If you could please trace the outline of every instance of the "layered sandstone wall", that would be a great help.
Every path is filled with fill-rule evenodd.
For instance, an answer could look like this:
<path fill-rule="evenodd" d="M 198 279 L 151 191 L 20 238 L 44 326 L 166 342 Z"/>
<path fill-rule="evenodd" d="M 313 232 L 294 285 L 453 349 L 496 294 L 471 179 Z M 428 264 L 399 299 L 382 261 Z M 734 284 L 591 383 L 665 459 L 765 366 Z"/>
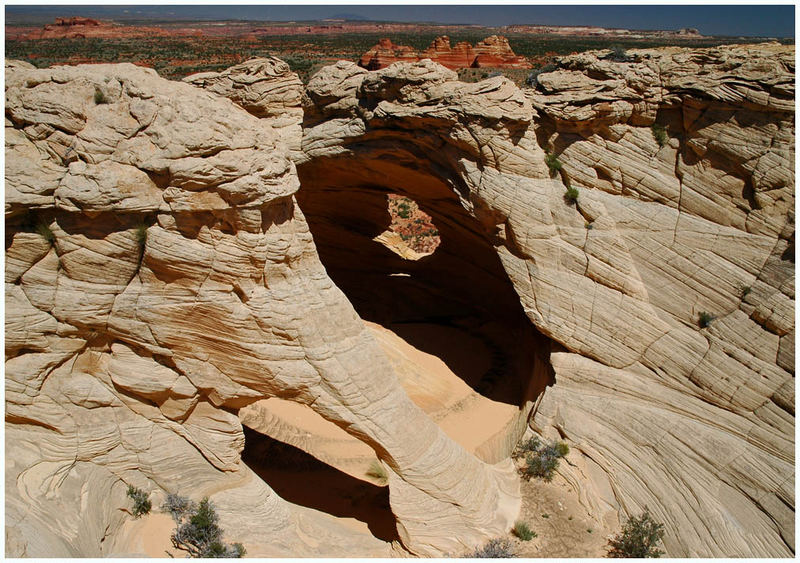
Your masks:
<path fill-rule="evenodd" d="M 676 556 L 789 556 L 794 550 L 794 82 L 793 48 L 772 44 L 697 50 L 675 48 L 628 52 L 628 62 L 614 62 L 606 51 L 563 58 L 557 71 L 539 76 L 540 89 L 521 92 L 501 76 L 474 85 L 459 83 L 454 74 L 431 62 L 393 66 L 371 74 L 347 62 L 325 69 L 309 83 L 301 178 L 307 169 L 356 170 L 363 183 L 381 186 L 427 185 L 419 176 L 439 178 L 483 227 L 482 235 L 493 244 L 532 324 L 553 341 L 551 360 L 556 379 L 536 407 L 531 426 L 544 434 L 565 438 L 581 456 L 563 472 L 595 515 L 634 515 L 646 507 L 667 526 L 666 553 Z M 559 159 L 563 169 L 552 179 L 545 162 L 545 150 Z M 576 206 L 563 198 L 569 185 L 580 190 Z M 714 316 L 709 326 L 701 326 L 700 313 Z M 659 145 L 658 126 L 663 126 L 667 140 Z M 436 203 L 425 209 L 437 220 Z M 333 182 L 309 173 L 317 182 Z"/>
<path fill-rule="evenodd" d="M 43 68 L 10 61 L 6 69 L 6 477 L 7 555 L 81 556 L 131 552 L 123 538 L 127 483 L 154 492 L 209 493 L 221 509 L 223 528 L 236 530 L 252 555 L 386 555 L 389 549 L 283 500 L 239 462 L 244 439 L 236 410 L 267 396 L 305 403 L 370 446 L 388 467 L 391 504 L 403 547 L 419 555 L 451 554 L 508 530 L 519 508 L 516 478 L 508 461 L 489 466 L 453 443 L 402 392 L 387 358 L 318 259 L 317 248 L 331 248 L 335 268 L 358 263 L 359 224 L 380 222 L 377 204 L 387 191 L 411 195 L 440 227 L 442 246 L 411 273 L 422 282 L 407 307 L 466 308 L 512 323 L 511 341 L 531 355 L 516 366 L 531 379 L 517 399 L 535 431 L 567 440 L 573 452 L 560 472 L 596 517 L 623 518 L 647 508 L 666 525 L 665 549 L 670 556 L 790 556 L 794 550 L 794 48 L 770 44 L 698 50 L 666 49 L 631 51 L 621 63 L 598 51 L 563 58 L 555 72 L 538 75 L 539 89 L 522 91 L 502 76 L 469 85 L 433 61 L 397 64 L 373 73 L 345 61 L 321 70 L 301 95 L 299 82 L 280 60 L 258 60 L 175 84 L 131 64 Z M 319 218 L 332 206 L 349 221 L 331 221 L 313 235 L 295 197 L 300 181 L 323 205 L 308 201 L 308 211 Z M 507 454 L 521 430 L 515 425 L 493 455 Z M 551 177 L 547 152 L 557 156 L 563 168 Z M 575 205 L 563 198 L 568 185 L 580 191 Z M 706 327 L 697 322 L 702 311 L 715 317 Z"/>
<path fill-rule="evenodd" d="M 448 36 L 437 37 L 426 50 L 417 52 L 411 47 L 393 44 L 390 39 L 383 39 L 363 55 L 359 61 L 360 66 L 369 70 L 379 70 L 397 62 L 416 62 L 423 59 L 429 59 L 450 69 L 491 67 L 496 68 L 532 68 L 526 58 L 514 54 L 506 37 L 493 35 L 477 43 L 474 48 L 469 42 L 458 42 L 452 47 Z"/>
<path fill-rule="evenodd" d="M 311 554 L 320 539 L 341 533 L 343 542 L 330 541 L 344 555 L 351 535 L 291 507 L 241 465 L 243 433 L 235 410 L 264 397 L 280 397 L 305 404 L 371 446 L 387 465 L 399 536 L 405 548 L 420 555 L 460 551 L 508 529 L 519 509 L 518 482 L 508 459 L 493 467 L 480 461 L 451 440 L 404 394 L 384 353 L 320 264 L 308 227 L 293 197 L 299 186 L 283 124 L 298 91 L 287 87 L 276 120 L 256 118 L 229 100 L 194 86 L 160 79 L 154 71 L 129 65 L 93 65 L 39 70 L 13 62 L 6 69 L 6 210 L 7 232 L 6 307 L 7 524 L 10 555 L 106 555 L 122 548 L 114 541 L 125 517 L 127 483 L 162 496 L 167 492 L 212 494 L 229 525 L 254 555 Z M 276 97 L 287 84 L 284 62 L 254 60 L 251 75 L 275 76 Z M 210 89 L 224 88 L 231 73 L 203 83 Z M 381 554 L 380 545 L 353 547 L 358 554 Z M 235 524 L 245 517 L 258 519 L 254 529 Z M 237 81 L 249 73 L 241 69 L 233 74 Z"/>

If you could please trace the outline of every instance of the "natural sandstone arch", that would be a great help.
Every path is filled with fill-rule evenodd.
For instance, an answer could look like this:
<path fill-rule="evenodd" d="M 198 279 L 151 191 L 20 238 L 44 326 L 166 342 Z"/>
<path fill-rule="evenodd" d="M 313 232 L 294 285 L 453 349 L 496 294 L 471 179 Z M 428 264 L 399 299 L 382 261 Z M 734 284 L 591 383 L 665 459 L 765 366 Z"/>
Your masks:
<path fill-rule="evenodd" d="M 559 71 L 540 76 L 540 89 L 522 94 L 499 77 L 476 85 L 457 83 L 455 75 L 431 63 L 397 64 L 370 74 L 346 62 L 327 68 L 309 83 L 300 169 L 326 158 L 369 170 L 371 160 L 385 159 L 374 170 L 387 170 L 394 165 L 440 177 L 466 210 L 482 224 L 531 322 L 539 331 L 565 348 L 551 350 L 556 379 L 536 408 L 531 426 L 539 432 L 568 438 L 580 454 L 564 473 L 589 510 L 600 516 L 634 514 L 648 505 L 667 526 L 666 547 L 670 555 L 787 554 L 794 550 L 793 439 L 794 417 L 793 302 L 793 249 L 792 80 L 791 48 L 772 45 L 691 52 L 679 49 L 644 50 L 629 63 L 611 63 L 595 52 L 566 57 Z M 649 127 L 657 116 L 666 122 L 681 114 L 683 123 L 669 125 L 674 138 L 661 148 Z M 561 177 L 550 180 L 544 161 L 545 149 L 564 159 Z M 697 314 L 704 309 L 722 312 L 709 331 L 698 325 Z M 566 181 L 582 187 L 577 206 L 563 201 Z M 363 183 L 349 170 L 357 198 Z M 751 465 L 770 469 L 758 475 L 743 468 Z M 750 194 L 742 176 L 761 187 Z M 374 176 L 369 182 L 380 187 L 388 181 Z M 687 497 L 692 501 L 678 506 L 674 499 Z"/>
<path fill-rule="evenodd" d="M 519 509 L 518 483 L 509 460 L 488 466 L 449 439 L 403 392 L 386 358 L 339 289 L 334 286 L 320 264 L 308 228 L 293 195 L 299 185 L 286 141 L 294 129 L 274 128 L 224 99 L 187 84 L 169 82 L 133 65 L 97 65 L 38 70 L 14 64 L 7 69 L 7 152 L 11 166 L 6 170 L 8 234 L 6 374 L 9 379 L 9 435 L 30 448 L 6 473 L 15 480 L 9 507 L 17 532 L 15 549 L 43 555 L 48 552 L 30 538 L 35 529 L 24 527 L 23 498 L 32 497 L 51 526 L 72 526 L 40 490 L 58 490 L 69 476 L 79 484 L 85 468 L 105 475 L 98 491 L 113 491 L 118 502 L 126 481 L 174 491 L 181 488 L 180 474 L 194 473 L 190 482 L 214 491 L 214 468 L 252 483 L 248 501 L 269 497 L 258 511 L 273 507 L 265 522 L 277 533 L 293 520 L 288 507 L 240 466 L 242 432 L 234 411 L 263 397 L 280 397 L 303 403 L 372 447 L 390 469 L 389 484 L 401 542 L 411 553 L 430 555 L 460 551 L 509 529 Z M 119 526 L 123 517 L 93 511 L 91 523 L 60 538 L 71 554 L 101 554 L 104 530 Z M 194 455 L 187 467 L 161 467 L 178 451 L 197 449 L 206 462 Z M 45 238 L 16 219 L 32 208 L 39 211 Z M 115 421 L 136 427 L 135 439 L 119 431 Z M 94 90 L 101 89 L 108 103 L 94 102 Z M 36 439 L 48 450 L 36 454 Z M 63 493 L 68 506 L 77 496 Z M 149 441 L 159 431 L 158 445 Z"/>
<path fill-rule="evenodd" d="M 352 156 L 312 159 L 297 168 L 302 188 L 298 193 L 298 201 L 308 221 L 321 259 L 328 273 L 354 305 L 362 318 L 381 324 L 424 322 L 428 320 L 450 326 L 462 324 L 478 334 L 509 361 L 500 374 L 489 374 L 476 388 L 491 398 L 520 407 L 520 429 L 530 404 L 551 380 L 548 366 L 549 342 L 536 331 L 522 310 L 519 300 L 482 225 L 462 205 L 450 178 L 439 176 L 441 172 L 415 147 L 399 139 L 386 142 L 392 149 L 390 155 L 378 144 Z M 386 207 L 386 193 L 398 193 L 411 198 L 430 216 L 437 227 L 441 242 L 435 252 L 416 261 L 406 260 L 372 239 L 389 225 L 389 216 Z M 497 460 L 506 457 L 519 437 L 518 430 L 509 432 L 495 455 Z M 425 350 L 424 339 L 418 339 L 419 344 Z"/>
<path fill-rule="evenodd" d="M 350 555 L 353 537 L 282 501 L 238 464 L 242 430 L 232 410 L 271 393 L 306 402 L 375 448 L 391 467 L 392 503 L 405 545 L 418 554 L 456 550 L 506 529 L 515 511 L 511 468 L 488 466 L 453 445 L 395 386 L 373 339 L 323 269 L 294 193 L 298 187 L 289 153 L 301 169 L 315 163 L 362 163 L 370 182 L 346 170 L 367 203 L 393 156 L 399 177 L 412 176 L 444 199 L 426 208 L 457 223 L 451 241 L 482 233 L 477 245 L 457 244 L 458 249 L 493 247 L 528 319 L 556 344 L 549 354 L 556 378 L 535 408 L 531 427 L 569 440 L 573 454 L 562 473 L 594 514 L 632 515 L 647 505 L 666 526 L 665 548 L 670 556 L 786 556 L 794 552 L 794 118 L 793 48 L 769 45 L 693 51 L 675 48 L 639 51 L 632 62 L 618 63 L 592 52 L 568 57 L 558 71 L 540 76 L 541 91 L 523 93 L 501 77 L 469 85 L 434 64 L 397 65 L 371 75 L 349 62 L 326 68 L 306 91 L 304 132 L 300 143 L 300 108 L 286 102 L 259 122 L 217 95 L 258 108 L 271 105 L 273 80 L 299 104 L 300 91 L 285 64 L 262 60 L 188 80 L 216 95 L 157 79 L 154 73 L 124 65 L 37 70 L 13 61 L 7 71 L 6 175 L 7 231 L 6 254 L 7 546 L 10 554 L 112 554 L 123 516 L 124 483 L 172 491 L 187 479 L 226 505 L 224 516 L 242 530 L 254 514 L 263 554 L 315 553 L 304 540 L 309 526 L 339 554 Z M 562 179 L 549 179 L 543 150 L 555 151 L 581 192 L 577 207 L 564 203 Z M 156 217 L 141 252 L 136 223 L 107 224 L 98 237 L 94 228 L 120 212 Z M 649 128 L 654 117 L 673 120 L 681 107 L 679 134 L 660 147 Z M 48 220 L 54 246 L 16 219 L 32 209 Z M 703 309 L 720 314 L 710 327 L 699 328 L 695 314 Z M 76 506 L 94 506 L 102 499 L 104 508 L 69 519 Z M 94 88 L 102 88 L 111 104 L 92 104 Z M 390 424 L 410 415 L 407 426 Z"/>

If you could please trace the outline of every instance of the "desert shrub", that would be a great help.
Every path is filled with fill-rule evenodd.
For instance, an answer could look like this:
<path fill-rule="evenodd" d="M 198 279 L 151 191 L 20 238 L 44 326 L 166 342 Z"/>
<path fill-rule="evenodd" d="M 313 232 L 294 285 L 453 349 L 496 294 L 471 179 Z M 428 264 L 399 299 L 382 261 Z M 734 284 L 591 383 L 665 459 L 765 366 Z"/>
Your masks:
<path fill-rule="evenodd" d="M 564 196 L 565 201 L 569 204 L 577 203 L 579 195 L 579 191 L 576 187 L 569 186 L 566 190 Z"/>
<path fill-rule="evenodd" d="M 525 81 L 525 85 L 532 88 L 537 88 L 539 83 L 538 80 L 538 76 L 544 73 L 553 72 L 557 67 L 553 64 L 548 64 L 536 69 L 532 70 L 529 74 Z"/>
<path fill-rule="evenodd" d="M 108 103 L 108 101 L 104 93 L 100 88 L 96 87 L 95 90 L 94 96 L 94 100 L 95 104 L 104 104 Z"/>
<path fill-rule="evenodd" d="M 144 248 L 147 240 L 147 235 L 148 225 L 144 223 L 141 223 L 135 227 L 135 235 L 137 243 L 140 248 Z"/>
<path fill-rule="evenodd" d="M 552 441 L 548 443 L 543 443 L 537 438 L 533 438 L 524 443 L 525 465 L 521 471 L 524 477 L 528 479 L 535 477 L 540 478 L 546 481 L 551 481 L 559 464 L 559 459 L 567 455 L 569 451 L 568 445 L 564 442 Z"/>
<path fill-rule="evenodd" d="M 169 512 L 176 522 L 180 521 L 181 517 L 187 513 L 196 510 L 195 503 L 185 497 L 175 494 L 169 493 L 161 507 L 162 512 Z"/>
<path fill-rule="evenodd" d="M 366 475 L 373 478 L 382 483 L 388 482 L 388 475 L 385 469 L 382 464 L 378 461 L 373 461 L 370 466 L 366 473 Z"/>
<path fill-rule="evenodd" d="M 512 458 L 517 458 L 525 456 L 528 453 L 537 451 L 541 446 L 541 441 L 538 437 L 534 436 L 530 438 L 519 443 L 512 454 Z"/>
<path fill-rule="evenodd" d="M 629 518 L 622 531 L 609 541 L 608 557 L 619 558 L 659 558 L 664 552 L 657 548 L 658 543 L 662 540 L 664 534 L 663 525 L 654 521 L 646 508 L 642 516 Z"/>
<path fill-rule="evenodd" d="M 559 172 L 563 166 L 556 154 L 550 153 L 546 153 L 545 158 L 545 162 L 548 167 L 550 172 L 550 175 L 553 179 Z"/>
<path fill-rule="evenodd" d="M 523 541 L 529 541 L 537 536 L 537 534 L 531 530 L 527 523 L 521 521 L 517 521 L 515 525 L 513 531 L 518 538 Z"/>
<path fill-rule="evenodd" d="M 716 317 L 708 312 L 703 311 L 698 314 L 698 323 L 701 328 L 707 328 Z"/>
<path fill-rule="evenodd" d="M 741 297 L 744 298 L 751 293 L 752 290 L 750 286 L 743 286 L 741 292 Z"/>
<path fill-rule="evenodd" d="M 149 495 L 140 489 L 136 488 L 131 485 L 129 485 L 127 492 L 127 496 L 133 500 L 133 509 L 132 513 L 135 518 L 138 518 L 149 513 L 152 507 L 151 502 L 149 499 Z"/>
<path fill-rule="evenodd" d="M 37 233 L 49 243 L 52 245 L 55 241 L 55 237 L 53 232 L 48 223 L 42 221 L 37 223 L 35 228 Z"/>
<path fill-rule="evenodd" d="M 618 62 L 628 62 L 630 59 L 625 49 L 620 45 L 614 45 L 610 47 L 610 52 L 605 58 Z"/>
<path fill-rule="evenodd" d="M 240 558 L 247 552 L 241 543 L 225 544 L 222 540 L 222 531 L 218 525 L 218 516 L 210 500 L 206 497 L 197 505 L 182 497 L 170 495 L 165 505 L 169 504 L 173 518 L 176 522 L 177 526 L 171 538 L 173 544 L 176 548 L 186 550 L 191 557 L 204 558 Z"/>
<path fill-rule="evenodd" d="M 513 546 L 509 540 L 504 538 L 496 538 L 491 540 L 485 545 L 468 555 L 471 558 L 512 558 L 516 556 L 513 550 Z"/>
<path fill-rule="evenodd" d="M 666 130 L 664 126 L 658 123 L 654 123 L 651 127 L 651 131 L 654 138 L 660 147 L 664 147 L 668 142 L 668 138 Z"/>

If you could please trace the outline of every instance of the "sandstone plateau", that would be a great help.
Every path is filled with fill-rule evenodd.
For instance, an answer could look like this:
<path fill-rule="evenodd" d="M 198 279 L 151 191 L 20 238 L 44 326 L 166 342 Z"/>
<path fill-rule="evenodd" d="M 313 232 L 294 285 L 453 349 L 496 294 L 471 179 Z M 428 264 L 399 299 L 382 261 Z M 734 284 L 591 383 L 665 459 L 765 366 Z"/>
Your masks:
<path fill-rule="evenodd" d="M 493 35 L 477 43 L 474 48 L 469 42 L 460 42 L 451 47 L 448 36 L 437 37 L 426 50 L 419 52 L 408 46 L 394 45 L 390 39 L 383 39 L 360 58 L 359 65 L 369 70 L 383 69 L 396 62 L 416 62 L 427 58 L 450 69 L 469 68 L 531 68 L 530 63 L 523 57 L 515 55 L 506 38 L 502 36 Z"/>
<path fill-rule="evenodd" d="M 122 26 L 110 21 L 104 21 L 81 17 L 71 17 L 67 18 L 56 18 L 55 23 L 46 25 L 42 28 L 28 32 L 21 38 L 31 40 L 75 38 L 107 38 L 155 36 L 165 36 L 169 35 L 167 30 L 157 27 L 131 26 Z"/>
<path fill-rule="evenodd" d="M 173 83 L 132 64 L 39 68 L 13 60 L 6 63 L 6 551 L 7 557 L 163 555 L 172 522 L 161 512 L 134 521 L 125 492 L 129 484 L 150 493 L 155 508 L 168 492 L 213 499 L 228 538 L 258 557 L 455 556 L 508 532 L 521 511 L 520 480 L 509 455 L 524 433 L 563 439 L 571 449 L 556 478 L 590 517 L 611 530 L 646 507 L 665 528 L 664 549 L 669 557 L 792 557 L 794 548 L 794 48 L 766 43 L 711 49 L 631 50 L 623 63 L 600 51 L 563 57 L 554 71 L 538 75 L 538 88 L 521 90 L 501 75 L 470 85 L 433 60 L 402 62 L 372 72 L 347 61 L 323 68 L 305 88 L 282 60 L 259 59 Z M 386 498 L 389 530 L 364 526 L 280 496 L 294 469 L 288 451 L 338 469 L 340 482 L 360 482 L 370 461 L 382 464 L 388 490 L 371 485 L 370 498 Z M 441 243 L 431 254 L 407 260 L 380 238 L 392 221 L 386 203 L 390 193 L 410 197 L 436 226 Z M 254 461 L 270 455 L 287 467 L 264 473 Z M 299 481 L 306 496 L 337 494 Z M 573 204 L 564 197 L 568 185 L 580 193 Z"/>

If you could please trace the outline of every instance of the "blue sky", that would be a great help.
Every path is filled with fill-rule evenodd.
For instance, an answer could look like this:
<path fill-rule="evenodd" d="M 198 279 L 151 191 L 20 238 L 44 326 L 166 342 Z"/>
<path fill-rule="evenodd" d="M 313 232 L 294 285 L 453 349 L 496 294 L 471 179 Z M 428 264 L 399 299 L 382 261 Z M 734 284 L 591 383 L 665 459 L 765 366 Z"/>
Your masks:
<path fill-rule="evenodd" d="M 180 5 L 143 5 L 87 6 L 6 6 L 6 17 L 10 24 L 20 17 L 20 12 L 36 13 L 49 21 L 56 15 L 91 15 L 122 20 L 131 17 L 147 17 L 193 19 L 242 19 L 283 21 L 322 19 L 344 14 L 368 19 L 413 22 L 468 23 L 495 26 L 515 24 L 593 25 L 634 29 L 677 29 L 692 26 L 707 35 L 720 35 L 778 37 L 794 37 L 795 9 L 794 5 L 607 5 L 465 5 L 318 5 Z"/>

